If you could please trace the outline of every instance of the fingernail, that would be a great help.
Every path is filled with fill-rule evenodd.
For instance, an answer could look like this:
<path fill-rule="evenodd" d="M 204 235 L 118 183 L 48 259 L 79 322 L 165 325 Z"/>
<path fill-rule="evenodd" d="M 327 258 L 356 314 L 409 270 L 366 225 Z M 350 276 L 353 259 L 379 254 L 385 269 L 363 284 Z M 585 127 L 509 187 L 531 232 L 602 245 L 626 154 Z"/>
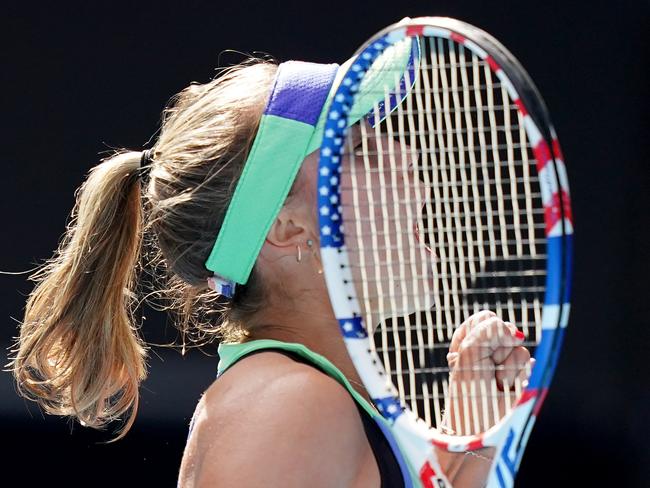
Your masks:
<path fill-rule="evenodd" d="M 525 338 L 525 336 L 523 332 L 518 330 L 516 330 L 515 335 L 515 337 L 519 340 L 523 341 Z"/>

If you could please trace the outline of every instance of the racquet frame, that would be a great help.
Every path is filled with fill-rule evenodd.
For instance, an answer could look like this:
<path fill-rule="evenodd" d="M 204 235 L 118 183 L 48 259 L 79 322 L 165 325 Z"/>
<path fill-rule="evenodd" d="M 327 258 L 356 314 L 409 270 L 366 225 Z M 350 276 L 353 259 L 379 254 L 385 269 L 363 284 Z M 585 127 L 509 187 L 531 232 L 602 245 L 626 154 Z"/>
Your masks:
<path fill-rule="evenodd" d="M 436 447 L 452 452 L 467 452 L 491 446 L 497 449 L 487 485 L 491 487 L 512 487 L 529 436 L 551 382 L 568 322 L 573 223 L 571 213 L 568 183 L 562 153 L 546 107 L 533 82 L 515 58 L 492 36 L 468 24 L 450 18 L 428 17 L 403 21 L 379 32 L 358 51 L 352 64 L 336 89 L 329 112 L 320 156 L 318 186 L 318 208 L 327 207 L 332 210 L 325 215 L 319 214 L 321 254 L 330 299 L 350 356 L 376 406 L 390 425 L 406 456 L 417 471 L 424 487 L 451 486 L 441 468 L 436 455 Z M 360 81 L 375 59 L 388 47 L 406 37 L 432 37 L 455 41 L 486 62 L 494 74 L 507 88 L 509 94 L 523 117 L 526 133 L 534 151 L 545 214 L 547 249 L 545 300 L 542 312 L 542 335 L 535 351 L 536 366 L 518 402 L 499 422 L 480 435 L 451 436 L 430 428 L 399 401 L 395 388 L 387 379 L 379 356 L 373 351 L 361 317 L 351 274 L 341 219 L 333 223 L 329 216 L 339 210 L 341 165 L 347 124 L 347 113 L 352 105 Z"/>

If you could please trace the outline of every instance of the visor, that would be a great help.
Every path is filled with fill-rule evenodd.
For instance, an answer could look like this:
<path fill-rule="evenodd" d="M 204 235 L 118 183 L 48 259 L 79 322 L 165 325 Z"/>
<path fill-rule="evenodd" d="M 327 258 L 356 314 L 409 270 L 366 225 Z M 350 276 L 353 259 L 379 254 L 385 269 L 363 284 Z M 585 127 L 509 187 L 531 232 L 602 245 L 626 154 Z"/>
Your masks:
<path fill-rule="evenodd" d="M 334 64 L 319 64 L 295 61 L 286 62 L 279 65 L 271 93 L 250 152 L 230 203 L 214 246 L 205 264 L 206 268 L 215 274 L 207 280 L 210 288 L 226 296 L 232 296 L 236 285 L 246 283 L 271 226 L 279 213 L 305 157 L 320 147 L 331 98 L 336 88 L 350 68 L 354 70 L 353 57 L 341 66 Z M 357 122 L 379 102 L 380 112 L 386 95 L 386 87 L 395 87 L 397 81 L 401 86 L 397 92 L 404 98 L 409 91 L 403 85 L 406 72 L 413 73 L 415 64 L 419 62 L 419 47 L 417 41 L 408 38 L 387 49 L 375 63 L 379 68 L 366 75 L 362 81 L 347 126 Z M 370 115 L 368 119 L 372 126 L 376 121 Z"/>

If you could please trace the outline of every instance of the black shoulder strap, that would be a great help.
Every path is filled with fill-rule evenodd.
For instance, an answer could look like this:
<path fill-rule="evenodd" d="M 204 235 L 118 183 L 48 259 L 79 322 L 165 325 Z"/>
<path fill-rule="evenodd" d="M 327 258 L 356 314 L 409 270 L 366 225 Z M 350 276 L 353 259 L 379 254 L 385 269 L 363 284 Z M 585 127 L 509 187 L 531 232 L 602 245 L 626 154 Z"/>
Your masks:
<path fill-rule="evenodd" d="M 394 454 L 388 441 L 384 435 L 381 429 L 372 417 L 355 401 L 358 410 L 363 424 L 365 433 L 376 460 L 380 474 L 381 484 L 381 488 L 394 488 L 403 486 L 404 480 L 400 466 Z M 271 351 L 279 353 L 291 358 L 295 361 L 311 366 L 325 374 L 319 367 L 301 356 L 290 351 L 279 349 L 269 348 L 251 352 L 248 356 L 258 353 Z"/>

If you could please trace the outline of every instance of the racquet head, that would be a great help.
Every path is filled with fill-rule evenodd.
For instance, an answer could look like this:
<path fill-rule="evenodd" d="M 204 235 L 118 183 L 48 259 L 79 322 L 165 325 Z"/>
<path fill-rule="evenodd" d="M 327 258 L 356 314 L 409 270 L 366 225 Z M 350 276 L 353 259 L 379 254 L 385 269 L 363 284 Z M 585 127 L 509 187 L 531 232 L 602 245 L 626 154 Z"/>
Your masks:
<path fill-rule="evenodd" d="M 447 18 L 420 18 L 400 22 L 378 33 L 361 47 L 336 89 L 329 109 L 319 161 L 318 199 L 321 253 L 330 298 L 350 355 L 378 411 L 387 420 L 425 486 L 450 486 L 440 461 L 441 452 L 470 452 L 489 447 L 492 463 L 487 486 L 512 486 L 528 436 L 550 383 L 568 320 L 572 219 L 566 173 L 560 147 L 547 110 L 533 82 L 515 58 L 489 34 L 467 24 Z M 472 333 L 480 344 L 475 360 L 457 364 L 453 352 Z M 499 358 L 500 351 L 524 346 L 535 359 L 524 367 Z M 486 326 L 481 310 L 490 310 L 503 320 L 494 326 Z M 523 334 L 523 342 L 510 343 L 511 323 Z M 408 45 L 412 55 L 398 56 Z M 348 119 L 361 121 L 348 128 Z"/>

